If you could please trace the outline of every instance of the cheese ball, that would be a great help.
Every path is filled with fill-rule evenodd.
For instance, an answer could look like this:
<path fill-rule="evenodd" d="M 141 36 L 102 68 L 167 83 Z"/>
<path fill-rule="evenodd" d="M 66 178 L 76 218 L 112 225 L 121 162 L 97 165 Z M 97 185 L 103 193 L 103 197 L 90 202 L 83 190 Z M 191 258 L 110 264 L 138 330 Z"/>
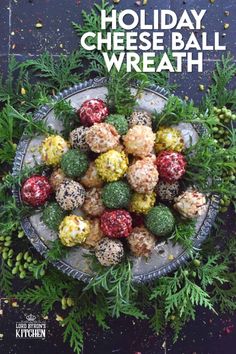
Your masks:
<path fill-rule="evenodd" d="M 111 114 L 113 115 L 109 115 L 109 116 L 105 121 L 105 122 L 114 126 L 117 131 L 120 136 L 121 134 L 121 136 L 126 134 L 128 130 L 128 122 L 124 115 L 118 114 Z"/>
<path fill-rule="evenodd" d="M 55 191 L 56 191 L 62 183 L 63 183 L 66 178 L 66 177 L 63 171 L 59 167 L 59 169 L 54 170 L 49 178 L 49 181 L 51 186 L 54 192 Z"/>
<path fill-rule="evenodd" d="M 156 187 L 156 191 L 159 198 L 163 201 L 172 202 L 179 193 L 179 190 L 180 186 L 178 181 L 171 183 L 170 183 L 160 180 L 162 181 L 159 181 Z"/>
<path fill-rule="evenodd" d="M 162 151 L 157 157 L 156 161 L 155 163 L 161 179 L 166 182 L 171 183 L 172 183 L 180 179 L 185 173 L 186 161 L 184 156 L 180 153 L 172 151 Z"/>
<path fill-rule="evenodd" d="M 99 216 L 104 212 L 105 208 L 103 204 L 102 197 L 102 190 L 99 188 L 93 188 L 91 189 L 86 191 L 86 195 L 84 203 L 82 208 L 84 211 L 86 213 L 91 216 L 96 217 L 94 216 Z"/>
<path fill-rule="evenodd" d="M 88 130 L 88 128 L 83 126 L 82 126 L 73 130 L 70 134 L 69 142 L 74 149 L 78 149 L 77 148 L 81 151 L 89 151 L 89 147 L 87 143 L 86 142 L 86 133 Z"/>
<path fill-rule="evenodd" d="M 147 214 L 150 209 L 155 205 L 156 196 L 155 192 L 153 192 L 149 194 L 143 193 L 145 194 L 135 192 L 132 196 L 129 208 L 131 212 L 145 214 Z"/>
<path fill-rule="evenodd" d="M 60 162 L 63 155 L 68 151 L 69 147 L 69 145 L 61 136 L 57 135 L 52 135 L 48 137 L 42 142 L 42 143 L 40 147 L 40 151 L 43 162 L 47 165 L 55 166 L 59 165 Z"/>
<path fill-rule="evenodd" d="M 75 181 L 71 180 L 65 180 L 56 191 L 56 200 L 62 209 L 67 210 L 73 210 L 82 206 L 84 202 L 85 198 L 85 190 L 83 186 L 79 183 Z"/>
<path fill-rule="evenodd" d="M 57 232 L 62 221 L 64 219 L 65 213 L 56 202 L 53 202 L 49 204 L 44 208 L 42 216 L 42 220 L 47 227 Z"/>
<path fill-rule="evenodd" d="M 190 190 L 187 190 L 175 199 L 175 202 L 174 207 L 184 218 L 189 219 L 193 219 L 203 215 L 206 210 L 207 206 L 206 196 L 198 191 L 193 189 L 188 189 Z"/>
<path fill-rule="evenodd" d="M 96 153 L 102 153 L 112 149 L 119 144 L 119 139 L 120 137 L 117 131 L 114 126 L 106 123 L 101 123 L 99 124 L 95 124 L 87 130 L 86 135 L 86 142 L 92 151 Z"/>
<path fill-rule="evenodd" d="M 79 116 L 81 124 L 84 126 L 89 127 L 96 123 L 100 123 L 105 120 L 105 118 L 109 115 L 109 111 L 107 106 L 103 100 L 99 99 L 90 99 L 85 101 L 77 112 L 78 117 Z"/>
<path fill-rule="evenodd" d="M 120 152 L 113 150 L 109 150 L 109 151 L 105 153 L 100 155 L 95 161 L 95 164 L 99 175 L 104 181 L 111 182 L 116 181 L 122 177 L 123 177 L 126 172 L 128 168 L 128 159 L 125 153 L 124 152 Z"/>
<path fill-rule="evenodd" d="M 95 249 L 95 255 L 100 263 L 102 265 L 106 267 L 119 264 L 124 256 L 124 248 L 122 243 L 120 240 L 116 240 L 107 238 L 102 238 L 104 239 L 100 240 Z"/>
<path fill-rule="evenodd" d="M 156 240 L 154 236 L 144 227 L 140 227 L 135 227 L 130 235 L 128 239 L 128 243 L 132 254 L 137 257 L 143 256 L 145 257 L 149 257 L 155 246 Z"/>
<path fill-rule="evenodd" d="M 158 131 L 156 133 L 155 148 L 156 152 L 159 152 L 165 150 L 170 150 L 180 152 L 184 149 L 184 140 L 182 135 L 180 131 L 174 128 L 170 127 L 160 127 Z"/>
<path fill-rule="evenodd" d="M 128 207 L 130 201 L 131 195 L 131 189 L 129 185 L 126 182 L 122 181 L 117 181 L 106 184 L 103 188 L 102 191 L 102 196 L 103 204 L 108 208 L 113 209 L 120 208 L 124 208 Z"/>
<path fill-rule="evenodd" d="M 128 211 L 122 210 L 114 210 L 112 211 L 106 211 L 102 214 L 100 222 L 101 228 L 104 235 L 109 237 L 112 238 L 124 238 L 128 237 L 132 230 L 132 220 L 131 216 Z"/>
<path fill-rule="evenodd" d="M 94 161 L 89 164 L 89 167 L 85 174 L 81 179 L 80 181 L 86 188 L 101 187 L 102 187 L 103 183 L 103 181 L 99 175 Z"/>
<path fill-rule="evenodd" d="M 145 224 L 148 230 L 153 234 L 157 236 L 167 236 L 171 234 L 174 228 L 175 222 L 174 216 L 169 208 L 165 206 L 160 204 L 161 205 L 156 206 L 149 211 L 147 215 L 145 220 Z"/>
<path fill-rule="evenodd" d="M 47 178 L 48 177 L 35 175 L 30 177 L 25 180 L 22 186 L 21 191 L 21 198 L 24 203 L 29 205 L 33 207 L 43 206 L 50 197 L 52 192 L 52 189 Z"/>
<path fill-rule="evenodd" d="M 128 119 L 128 123 L 130 128 L 131 128 L 136 125 L 144 125 L 150 127 L 152 127 L 152 120 L 151 116 L 148 112 L 142 111 L 134 111 Z"/>
<path fill-rule="evenodd" d="M 83 217 L 74 215 L 69 215 L 64 218 L 59 227 L 59 237 L 61 242 L 64 246 L 71 247 L 82 244 L 86 239 L 90 232 L 90 225 L 89 221 L 84 219 Z"/>
<path fill-rule="evenodd" d="M 152 193 L 158 181 L 159 175 L 157 170 L 151 158 L 144 158 L 146 159 L 136 161 L 135 163 L 128 168 L 127 177 L 128 181 L 133 189 L 137 192 L 140 193 Z"/>
<path fill-rule="evenodd" d="M 72 149 L 74 150 L 70 150 L 64 154 L 61 160 L 61 167 L 66 176 L 70 177 L 71 178 L 79 178 L 83 176 L 86 172 L 89 166 L 89 161 L 87 155 L 83 152 L 76 150 Z"/>
<path fill-rule="evenodd" d="M 154 147 L 155 138 L 155 134 L 153 133 L 151 128 L 147 126 L 135 125 L 135 126 L 128 130 L 128 132 L 123 138 L 124 143 L 126 152 L 135 156 L 142 157 L 140 158 L 150 155 Z"/>
<path fill-rule="evenodd" d="M 90 225 L 90 232 L 85 241 L 83 244 L 83 247 L 88 248 L 95 248 L 98 243 L 104 236 L 101 230 L 100 225 L 100 220 L 97 218 L 93 219 L 89 219 Z"/>

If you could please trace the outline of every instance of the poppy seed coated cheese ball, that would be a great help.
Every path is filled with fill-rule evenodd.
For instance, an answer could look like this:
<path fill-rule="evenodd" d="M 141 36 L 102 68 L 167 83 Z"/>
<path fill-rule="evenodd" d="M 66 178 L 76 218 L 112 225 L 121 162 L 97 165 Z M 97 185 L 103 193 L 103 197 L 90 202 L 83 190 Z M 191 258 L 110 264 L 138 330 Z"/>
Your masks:
<path fill-rule="evenodd" d="M 144 126 L 152 127 L 152 119 L 149 113 L 144 111 L 134 111 L 128 119 L 128 123 L 130 128 L 131 128 L 136 125 L 146 125 Z"/>
<path fill-rule="evenodd" d="M 156 240 L 156 239 L 146 228 L 142 226 L 143 227 L 135 227 L 130 235 L 128 239 L 128 243 L 132 254 L 137 257 L 143 256 L 145 257 L 149 257 L 151 253 L 155 246 Z"/>
<path fill-rule="evenodd" d="M 84 202 L 85 198 L 85 190 L 83 186 L 79 183 L 75 181 L 71 180 L 65 180 L 56 191 L 56 200 L 62 209 L 67 210 L 73 210 L 82 206 Z"/>
<path fill-rule="evenodd" d="M 119 264 L 124 256 L 124 248 L 122 242 L 119 240 L 112 239 L 106 238 L 102 238 L 104 239 L 100 240 L 95 249 L 95 254 L 99 262 L 104 266 L 108 267 L 114 265 Z"/>
<path fill-rule="evenodd" d="M 193 219 L 203 215 L 206 210 L 206 199 L 205 195 L 195 190 L 191 189 L 189 189 L 176 198 L 175 201 L 174 207 L 184 218 L 189 219 Z"/>
<path fill-rule="evenodd" d="M 157 236 L 166 236 L 171 234 L 174 228 L 175 222 L 174 216 L 169 208 L 161 204 L 151 209 L 148 213 L 145 220 L 145 224 L 148 230 L 153 234 Z"/>
<path fill-rule="evenodd" d="M 86 142 L 86 133 L 88 130 L 88 128 L 83 126 L 82 126 L 73 130 L 70 134 L 70 139 L 69 139 L 71 146 L 75 149 L 77 148 L 81 150 L 82 151 L 89 151 L 89 147 L 87 143 Z"/>
<path fill-rule="evenodd" d="M 140 193 L 152 193 L 158 181 L 158 172 L 151 158 L 144 158 L 146 159 L 136 161 L 134 164 L 129 167 L 127 173 L 127 177 L 128 181 L 133 189 L 137 192 Z"/>
<path fill-rule="evenodd" d="M 69 147 L 69 145 L 61 136 L 57 135 L 52 135 L 48 137 L 42 142 L 42 143 L 40 147 L 40 151 L 42 159 L 46 165 L 50 165 L 55 166 L 59 165 L 60 162 L 63 155 L 68 151 Z"/>
<path fill-rule="evenodd" d="M 117 181 L 106 184 L 103 188 L 102 191 L 102 197 L 103 203 L 106 207 L 111 209 L 122 208 L 126 208 L 128 205 L 130 201 L 131 195 L 131 189 L 129 185 L 126 182 L 122 181 Z"/>
<path fill-rule="evenodd" d="M 96 153 L 102 153 L 112 149 L 118 145 L 120 136 L 114 126 L 106 123 L 101 123 L 99 124 L 95 124 L 87 130 L 86 135 L 86 142 L 92 151 Z"/>
<path fill-rule="evenodd" d="M 82 207 L 85 213 L 86 213 L 91 216 L 96 217 L 94 216 L 99 216 L 104 212 L 105 208 L 102 201 L 102 190 L 99 188 L 93 188 L 91 189 L 86 191 L 86 195 L 84 203 Z"/>
<path fill-rule="evenodd" d="M 59 237 L 61 242 L 64 246 L 71 247 L 81 244 L 84 242 L 89 234 L 90 230 L 90 226 L 89 221 L 84 219 L 83 217 L 74 215 L 69 215 L 64 218 L 59 227 Z"/>
<path fill-rule="evenodd" d="M 77 113 L 80 118 L 80 121 L 83 126 L 89 127 L 96 123 L 100 123 L 105 120 L 105 118 L 109 115 L 109 111 L 107 106 L 103 100 L 99 99 L 89 99 L 84 102 L 81 106 Z"/>
<path fill-rule="evenodd" d="M 128 130 L 128 122 L 124 115 L 117 114 L 113 114 L 108 117 L 105 122 L 114 126 L 117 131 L 120 136 L 121 134 L 121 136 L 126 134 Z"/>
<path fill-rule="evenodd" d="M 66 176 L 73 178 L 77 177 L 78 178 L 82 177 L 86 172 L 89 166 L 89 161 L 87 156 L 85 153 L 78 150 L 69 150 L 68 152 L 63 155 L 61 162 L 61 167 Z"/>
<path fill-rule="evenodd" d="M 126 153 L 134 155 L 140 157 L 144 157 L 150 155 L 154 147 L 155 138 L 155 134 L 153 133 L 151 128 L 147 126 L 135 125 L 135 126 L 128 130 L 127 134 L 123 137 Z"/>

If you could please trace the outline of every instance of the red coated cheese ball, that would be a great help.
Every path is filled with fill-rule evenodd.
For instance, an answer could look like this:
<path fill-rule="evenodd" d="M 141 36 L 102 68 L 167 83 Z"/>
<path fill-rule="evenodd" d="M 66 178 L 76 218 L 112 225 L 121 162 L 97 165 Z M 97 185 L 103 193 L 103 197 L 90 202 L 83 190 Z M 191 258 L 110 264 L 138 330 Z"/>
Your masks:
<path fill-rule="evenodd" d="M 107 236 L 111 238 L 120 238 L 124 237 L 124 238 L 128 237 L 132 230 L 132 219 L 130 213 L 124 210 L 119 209 L 119 210 L 110 211 L 106 211 L 102 214 L 100 222 L 102 232 L 103 232 L 105 236 Z"/>
<path fill-rule="evenodd" d="M 45 203 L 49 198 L 52 192 L 52 187 L 51 187 L 47 178 L 43 176 L 39 176 L 35 175 L 37 176 L 32 176 L 25 180 L 21 189 L 21 197 L 23 202 L 34 207 L 36 207 L 44 205 Z"/>
<path fill-rule="evenodd" d="M 178 180 L 183 176 L 185 172 L 186 162 L 185 157 L 180 153 L 172 151 L 162 151 L 158 156 L 155 163 L 157 167 L 159 173 L 160 179 L 161 177 L 163 181 L 170 183 L 172 183 Z"/>
<path fill-rule="evenodd" d="M 89 99 L 84 102 L 81 106 L 77 113 L 79 115 L 81 124 L 84 126 L 89 127 L 93 125 L 95 123 L 102 123 L 109 114 L 109 111 L 107 106 L 103 100 L 99 99 Z"/>

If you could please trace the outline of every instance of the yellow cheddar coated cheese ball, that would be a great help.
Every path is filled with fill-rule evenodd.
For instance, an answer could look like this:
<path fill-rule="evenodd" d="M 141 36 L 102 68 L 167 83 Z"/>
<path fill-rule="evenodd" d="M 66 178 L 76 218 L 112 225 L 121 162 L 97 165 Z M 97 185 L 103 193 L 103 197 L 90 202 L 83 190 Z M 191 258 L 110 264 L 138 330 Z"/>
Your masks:
<path fill-rule="evenodd" d="M 107 152 L 102 154 L 95 160 L 95 164 L 99 175 L 102 179 L 108 182 L 116 181 L 122 177 L 126 172 L 128 168 L 128 159 L 125 153 L 123 152 L 119 152 L 115 150 L 110 150 Z"/>
<path fill-rule="evenodd" d="M 130 207 L 129 207 L 131 212 L 146 214 L 147 214 L 150 209 L 155 205 L 156 195 L 155 191 L 149 194 L 143 193 L 135 193 L 137 192 L 133 193 L 131 200 Z"/>
<path fill-rule="evenodd" d="M 178 152 L 181 152 L 184 148 L 184 140 L 182 135 L 180 131 L 174 128 L 170 127 L 160 127 L 158 131 L 156 133 L 155 148 L 156 152 L 159 152 L 165 150 L 170 150 Z"/>
<path fill-rule="evenodd" d="M 42 159 L 46 165 L 57 166 L 60 162 L 63 154 L 64 154 L 68 151 L 69 147 L 69 145 L 61 136 L 57 135 L 52 135 L 48 137 L 42 142 L 40 149 Z"/>
<path fill-rule="evenodd" d="M 85 241 L 90 232 L 90 225 L 89 221 L 84 219 L 83 217 L 74 215 L 69 215 L 64 218 L 59 227 L 59 237 L 61 242 L 64 246 L 71 247 L 81 244 Z"/>

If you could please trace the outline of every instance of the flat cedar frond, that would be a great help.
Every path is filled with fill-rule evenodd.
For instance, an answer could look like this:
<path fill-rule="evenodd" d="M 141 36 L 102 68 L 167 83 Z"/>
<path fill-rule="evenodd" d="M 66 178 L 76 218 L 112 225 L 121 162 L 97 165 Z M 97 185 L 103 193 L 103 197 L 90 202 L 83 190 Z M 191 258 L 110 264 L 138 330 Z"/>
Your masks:
<path fill-rule="evenodd" d="M 209 91 L 203 99 L 201 105 L 201 110 L 211 110 L 215 106 L 219 108 L 226 106 L 233 108 L 235 107 L 235 99 L 236 95 L 235 90 L 231 90 L 227 88 L 228 85 L 236 73 L 236 65 L 234 61 L 234 57 L 229 53 L 222 56 L 221 61 L 216 62 L 215 70 L 213 71 L 212 78 L 213 84 L 209 87 Z"/>
<path fill-rule="evenodd" d="M 45 86 L 48 86 L 54 89 L 56 92 L 75 84 L 80 81 L 81 75 L 76 71 L 81 68 L 81 55 L 79 51 L 76 51 L 71 54 L 67 56 L 61 54 L 56 60 L 51 53 L 46 52 L 36 59 L 29 60 L 25 62 L 24 67 L 31 70 L 40 78 L 45 79 Z"/>
<path fill-rule="evenodd" d="M 75 310 L 71 310 L 62 323 L 64 327 L 65 325 L 63 337 L 64 342 L 68 341 L 69 342 L 71 347 L 76 354 L 80 354 L 82 352 L 83 346 L 83 331 L 81 325 L 82 324 L 79 324 L 78 316 Z"/>

